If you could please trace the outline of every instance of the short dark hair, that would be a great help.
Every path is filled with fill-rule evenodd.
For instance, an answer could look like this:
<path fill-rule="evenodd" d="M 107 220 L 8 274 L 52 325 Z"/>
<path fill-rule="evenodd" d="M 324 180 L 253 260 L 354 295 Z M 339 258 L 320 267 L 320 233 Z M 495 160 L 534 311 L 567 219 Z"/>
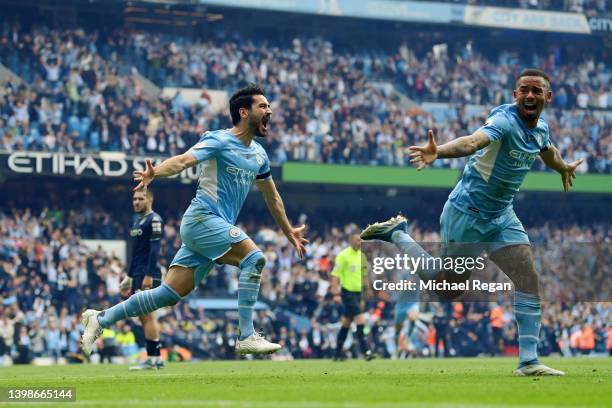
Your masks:
<path fill-rule="evenodd" d="M 532 76 L 544 78 L 547 82 L 549 89 L 550 87 L 550 79 L 548 75 L 542 69 L 536 68 L 528 68 L 521 71 L 521 72 L 517 77 L 514 85 L 518 84 L 519 79 L 523 77 Z"/>
<path fill-rule="evenodd" d="M 229 103 L 230 107 L 230 113 L 233 125 L 237 125 L 240 121 L 240 114 L 239 112 L 241 108 L 245 108 L 250 109 L 253 103 L 253 95 L 261 95 L 265 96 L 264 90 L 259 86 L 255 84 L 249 84 L 249 85 L 239 90 L 231 96 Z"/>
<path fill-rule="evenodd" d="M 144 188 L 140 188 L 140 189 L 134 191 L 134 195 L 136 193 L 145 193 L 146 196 L 152 199 L 154 199 L 154 195 L 153 191 L 149 188 L 146 188 L 146 191 Z"/>

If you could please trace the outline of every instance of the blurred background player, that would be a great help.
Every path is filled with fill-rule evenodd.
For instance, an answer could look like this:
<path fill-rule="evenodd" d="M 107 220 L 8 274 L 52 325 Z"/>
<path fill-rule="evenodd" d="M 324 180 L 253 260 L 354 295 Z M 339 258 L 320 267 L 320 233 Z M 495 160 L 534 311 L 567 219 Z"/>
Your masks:
<path fill-rule="evenodd" d="M 550 368 L 540 363 L 537 352 L 541 322 L 541 307 L 538 278 L 528 237 L 522 224 L 514 212 L 512 204 L 515 195 L 538 155 L 547 166 L 560 173 L 565 193 L 572 186 L 576 169 L 584 159 L 566 163 L 551 142 L 547 122 L 540 116 L 544 108 L 553 99 L 549 77 L 541 69 L 526 69 L 518 75 L 513 93 L 515 102 L 494 108 L 483 126 L 471 135 L 458 138 L 439 146 L 435 143 L 433 131 L 429 130 L 428 143 L 422 146 L 410 146 L 412 161 L 419 171 L 439 158 L 455 158 L 471 156 L 459 182 L 451 193 L 440 218 L 442 243 L 484 243 L 471 251 L 479 252 L 470 255 L 477 256 L 484 248 L 490 253 L 490 257 L 513 282 L 515 290 L 514 308 L 519 334 L 519 365 L 514 372 L 515 376 L 538 375 L 564 375 L 564 372 Z M 397 216 L 386 222 L 373 224 L 362 232 L 361 239 L 378 239 L 394 243 L 410 256 L 417 257 L 427 253 L 406 233 L 407 222 L 403 216 Z M 440 270 L 419 270 L 419 275 L 424 279 L 433 279 Z M 443 271 L 447 278 L 453 274 Z"/>
<path fill-rule="evenodd" d="M 419 292 L 418 287 L 414 290 L 399 290 L 392 293 L 395 299 L 394 317 L 395 327 L 395 342 L 396 350 L 395 357 L 400 358 L 404 351 L 411 352 L 413 348 L 411 338 L 417 325 L 419 322 L 425 332 L 427 327 L 420 323 L 419 304 Z M 407 280 L 414 281 L 418 284 L 418 276 L 407 271 L 403 270 L 399 275 L 398 281 L 403 281 Z M 405 327 L 403 347 L 402 348 L 401 335 Z"/>
<path fill-rule="evenodd" d="M 364 333 L 364 325 L 365 321 L 362 309 L 362 290 L 368 291 L 367 261 L 360 248 L 361 240 L 358 234 L 353 234 L 350 238 L 350 245 L 339 253 L 335 259 L 335 264 L 332 274 L 331 290 L 336 299 L 341 298 L 343 309 L 343 314 L 341 320 L 341 327 L 338 333 L 336 349 L 334 360 L 339 361 L 344 360 L 343 346 L 346 339 L 352 322 L 356 322 L 356 336 L 360 351 L 366 360 L 370 360 L 374 357 L 368 346 Z"/>
<path fill-rule="evenodd" d="M 272 111 L 263 89 L 252 84 L 234 93 L 229 102 L 233 128 L 206 132 L 194 146 L 185 153 L 171 158 L 154 167 L 148 159 L 146 171 L 134 171 L 134 179 L 139 183 L 135 189 L 145 188 L 156 178 L 169 177 L 202 163 L 202 168 L 196 195 L 183 216 L 180 229 L 182 244 L 175 256 L 162 284 L 154 289 L 133 294 L 129 299 L 103 311 L 88 309 L 83 314 L 84 333 L 82 337 L 83 351 L 87 354 L 91 353 L 91 347 L 104 328 L 126 318 L 146 315 L 160 308 L 174 305 L 191 292 L 208 273 L 215 263 L 232 265 L 241 268 L 238 287 L 239 337 L 236 343 L 236 351 L 241 354 L 269 354 L 278 351 L 282 347 L 278 344 L 270 342 L 253 329 L 253 311 L 259 292 L 262 271 L 266 261 L 263 253 L 249 237 L 235 225 L 239 213 L 255 180 L 271 214 L 300 258 L 304 257 L 306 240 L 303 236 L 305 225 L 294 228 L 288 220 L 283 202 L 272 179 L 268 157 L 262 146 L 254 138 L 268 135 L 268 125 Z"/>
<path fill-rule="evenodd" d="M 163 221 L 160 215 L 153 211 L 153 203 L 154 197 L 151 190 L 139 189 L 133 193 L 132 203 L 135 214 L 133 223 L 130 233 L 132 240 L 132 255 L 128 275 L 121 284 L 121 289 L 130 288 L 132 294 L 160 286 L 162 277 L 158 262 L 160 249 L 160 241 L 163 234 Z M 165 367 L 160 355 L 160 327 L 154 312 L 140 316 L 144 331 L 147 355 L 147 359 L 139 365 L 133 366 L 130 370 L 160 369 Z"/>

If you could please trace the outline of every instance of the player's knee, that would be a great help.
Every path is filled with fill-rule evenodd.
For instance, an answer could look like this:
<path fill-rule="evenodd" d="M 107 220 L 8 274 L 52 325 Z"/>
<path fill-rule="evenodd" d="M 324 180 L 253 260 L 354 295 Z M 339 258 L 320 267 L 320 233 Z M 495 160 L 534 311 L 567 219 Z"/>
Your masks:
<path fill-rule="evenodd" d="M 537 272 L 534 268 L 526 268 L 525 270 L 519 273 L 515 273 L 510 276 L 513 283 L 516 291 L 534 294 L 539 294 L 539 278 Z"/>
<path fill-rule="evenodd" d="M 177 265 L 172 265 L 169 269 L 165 276 L 164 283 L 169 286 L 182 297 L 188 295 L 194 289 L 195 285 L 194 280 L 195 269 Z"/>
<path fill-rule="evenodd" d="M 254 283 L 260 283 L 262 271 L 266 263 L 266 259 L 263 253 L 258 248 L 248 254 L 241 262 L 240 266 L 242 270 L 249 282 Z"/>
<path fill-rule="evenodd" d="M 255 265 L 255 268 L 259 274 L 260 276 L 266 263 L 266 259 L 263 253 L 259 252 L 258 255 Z"/>
<path fill-rule="evenodd" d="M 170 285 L 166 283 L 161 284 L 156 290 L 159 290 L 159 295 L 155 298 L 155 302 L 157 306 L 162 307 L 167 307 L 176 305 L 182 298 L 178 291 Z"/>
<path fill-rule="evenodd" d="M 454 271 L 450 270 L 442 270 L 438 276 L 436 276 L 436 280 L 440 282 L 446 282 L 450 284 L 461 284 L 466 282 L 469 278 L 471 274 L 471 270 L 466 271 L 463 273 L 458 273 Z M 464 294 L 465 290 L 461 289 L 451 290 L 444 290 L 446 289 L 437 290 L 437 289 L 433 291 L 444 300 L 447 301 L 452 301 Z"/>

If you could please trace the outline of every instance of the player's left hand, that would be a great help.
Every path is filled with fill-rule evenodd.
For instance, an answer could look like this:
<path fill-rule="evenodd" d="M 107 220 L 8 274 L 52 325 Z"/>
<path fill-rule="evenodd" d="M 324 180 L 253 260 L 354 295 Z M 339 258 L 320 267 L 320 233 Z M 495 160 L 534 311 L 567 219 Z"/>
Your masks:
<path fill-rule="evenodd" d="M 142 189 L 146 190 L 147 186 L 154 180 L 155 174 L 154 168 L 151 160 L 147 159 L 146 162 L 146 171 L 140 171 L 138 170 L 133 172 L 134 181 L 140 183 L 133 190 L 136 191 Z"/>
<path fill-rule="evenodd" d="M 583 163 L 585 159 L 582 158 L 566 165 L 564 170 L 560 172 L 562 180 L 564 191 L 568 192 L 573 185 L 573 180 L 576 178 L 575 171 L 578 166 Z"/>
<path fill-rule="evenodd" d="M 305 246 L 309 241 L 304 238 L 304 232 L 306 227 L 304 224 L 296 228 L 294 228 L 287 234 L 287 238 L 292 245 L 293 245 L 296 250 L 299 257 L 303 259 L 306 252 Z"/>

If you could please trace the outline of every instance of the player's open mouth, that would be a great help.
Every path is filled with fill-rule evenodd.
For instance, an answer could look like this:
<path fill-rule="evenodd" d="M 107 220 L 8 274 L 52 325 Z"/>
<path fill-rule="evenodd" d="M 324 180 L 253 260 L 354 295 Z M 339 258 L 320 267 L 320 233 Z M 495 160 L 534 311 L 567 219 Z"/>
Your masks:
<path fill-rule="evenodd" d="M 262 117 L 262 121 L 261 124 L 265 131 L 266 129 L 267 131 L 267 127 L 269 119 L 268 117 L 264 117 L 263 119 Z"/>
<path fill-rule="evenodd" d="M 533 111 L 537 110 L 537 103 L 533 102 L 534 103 L 523 103 L 524 109 L 528 111 Z"/>

